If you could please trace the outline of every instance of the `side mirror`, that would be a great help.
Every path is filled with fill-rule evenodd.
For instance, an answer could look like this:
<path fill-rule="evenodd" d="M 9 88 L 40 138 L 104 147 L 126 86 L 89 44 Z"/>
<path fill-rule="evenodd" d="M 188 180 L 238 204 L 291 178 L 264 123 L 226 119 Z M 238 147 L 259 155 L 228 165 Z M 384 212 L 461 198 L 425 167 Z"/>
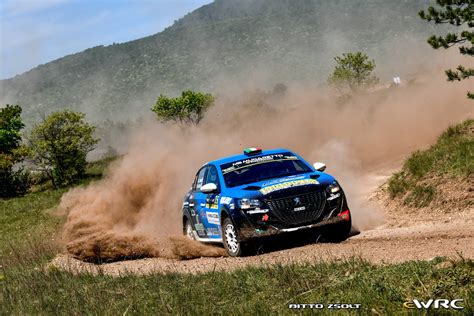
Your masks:
<path fill-rule="evenodd" d="M 204 185 L 200 188 L 201 192 L 206 194 L 213 193 L 217 191 L 217 185 L 213 183 L 209 183 Z"/>
<path fill-rule="evenodd" d="M 318 171 L 323 172 L 326 168 L 326 164 L 321 162 L 317 162 L 313 164 L 313 167 Z"/>

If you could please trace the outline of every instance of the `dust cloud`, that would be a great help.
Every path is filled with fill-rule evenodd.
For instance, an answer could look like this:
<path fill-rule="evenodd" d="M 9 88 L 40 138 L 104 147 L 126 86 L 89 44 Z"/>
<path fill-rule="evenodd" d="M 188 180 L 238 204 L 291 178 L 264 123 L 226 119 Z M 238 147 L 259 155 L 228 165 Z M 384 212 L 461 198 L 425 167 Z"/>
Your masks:
<path fill-rule="evenodd" d="M 199 126 L 186 127 L 152 121 L 146 122 L 130 136 L 128 153 L 112 165 L 104 179 L 87 187 L 74 189 L 63 196 L 60 207 L 68 213 L 64 234 L 67 249 L 73 256 L 85 260 L 112 260 L 131 257 L 160 257 L 184 259 L 203 256 L 221 256 L 224 252 L 222 248 L 204 245 L 175 236 L 182 236 L 181 204 L 184 194 L 188 189 L 198 168 L 208 161 L 224 156 L 240 153 L 244 147 L 285 148 L 298 152 L 311 162 L 324 161 L 328 166 L 327 172 L 337 177 L 345 189 L 353 215 L 354 225 L 361 230 L 373 228 L 383 223 L 382 213 L 365 198 L 372 188 L 374 171 L 398 167 L 397 162 L 414 150 L 428 146 L 446 127 L 473 115 L 472 102 L 465 98 L 468 82 L 448 84 L 440 71 L 419 76 L 400 87 L 381 87 L 376 91 L 356 96 L 344 104 L 338 104 L 332 92 L 323 88 L 291 86 L 284 96 L 233 90 L 219 96 L 216 103 Z"/>

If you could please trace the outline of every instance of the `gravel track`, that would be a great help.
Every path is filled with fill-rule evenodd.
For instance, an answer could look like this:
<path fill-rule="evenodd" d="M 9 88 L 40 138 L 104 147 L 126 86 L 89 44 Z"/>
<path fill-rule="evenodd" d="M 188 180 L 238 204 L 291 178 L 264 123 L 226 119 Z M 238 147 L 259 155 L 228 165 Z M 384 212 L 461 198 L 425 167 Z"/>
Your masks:
<path fill-rule="evenodd" d="M 259 267 L 277 264 L 306 263 L 325 261 L 343 260 L 355 257 L 362 258 L 376 264 L 396 263 L 414 260 L 429 260 L 439 256 L 454 258 L 464 257 L 474 259 L 474 208 L 461 211 L 432 210 L 428 209 L 410 210 L 391 203 L 380 187 L 393 172 L 395 164 L 388 166 L 374 170 L 359 182 L 362 188 L 361 195 L 368 196 L 367 202 L 376 200 L 382 209 L 376 212 L 383 212 L 385 221 L 382 225 L 374 229 L 364 231 L 339 244 L 321 242 L 308 244 L 303 240 L 298 239 L 282 247 L 275 247 L 270 240 L 262 254 L 254 256 L 241 258 L 219 257 L 206 257 L 189 260 L 180 260 L 161 258 L 150 258 L 116 262 L 99 265 L 80 261 L 65 254 L 58 255 L 49 265 L 77 273 L 86 272 L 96 274 L 100 273 L 115 276 L 131 273 L 140 275 L 154 273 L 203 273 L 217 271 L 228 271 L 248 267 Z M 283 237 L 287 242 L 289 237 Z"/>
<path fill-rule="evenodd" d="M 60 255 L 53 260 L 52 265 L 77 273 L 83 272 L 100 273 L 116 276 L 128 273 L 141 274 L 147 274 L 156 272 L 169 273 L 173 272 L 182 273 L 202 273 L 216 271 L 228 271 L 251 266 L 265 266 L 275 264 L 307 263 L 322 261 L 347 259 L 353 257 L 360 257 L 376 264 L 396 263 L 412 260 L 428 260 L 438 256 L 442 256 L 455 258 L 461 255 L 465 258 L 474 258 L 474 210 L 469 210 L 452 217 L 449 221 L 437 219 L 430 222 L 417 223 L 412 226 L 405 227 L 383 228 L 365 231 L 339 244 L 329 243 L 317 243 L 269 252 L 256 256 L 241 258 L 222 257 L 218 258 L 202 258 L 190 260 L 173 260 L 161 258 L 152 258 L 117 262 L 99 265 L 81 262 L 66 255 Z"/>

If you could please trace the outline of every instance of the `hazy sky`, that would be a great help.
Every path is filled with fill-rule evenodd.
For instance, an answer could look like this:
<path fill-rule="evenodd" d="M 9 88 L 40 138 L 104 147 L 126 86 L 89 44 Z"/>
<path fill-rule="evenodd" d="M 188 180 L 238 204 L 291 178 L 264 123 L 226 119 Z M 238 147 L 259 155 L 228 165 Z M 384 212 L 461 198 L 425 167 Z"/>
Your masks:
<path fill-rule="evenodd" d="M 125 42 L 131 40 L 154 34 L 162 30 L 187 13 L 205 4 L 213 2 L 210 0 L 0 0 L 0 79 L 5 79 L 24 72 L 36 66 L 69 54 L 78 52 L 94 46 Z"/>

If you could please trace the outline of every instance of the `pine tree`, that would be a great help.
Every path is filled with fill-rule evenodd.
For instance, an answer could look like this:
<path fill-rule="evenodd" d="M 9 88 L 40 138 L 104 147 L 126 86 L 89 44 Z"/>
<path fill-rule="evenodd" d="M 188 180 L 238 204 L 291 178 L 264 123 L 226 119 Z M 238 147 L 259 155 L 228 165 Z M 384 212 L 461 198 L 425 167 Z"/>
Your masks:
<path fill-rule="evenodd" d="M 438 24 L 449 24 L 458 27 L 462 30 L 457 33 L 449 33 L 444 36 L 431 35 L 428 39 L 428 43 L 435 49 L 442 48 L 447 49 L 455 45 L 460 45 L 459 50 L 461 55 L 474 56 L 474 0 L 437 0 L 438 8 L 430 6 L 426 12 L 423 10 L 419 12 L 419 16 L 424 20 Z M 446 70 L 448 81 L 460 81 L 474 76 L 474 68 L 467 68 L 460 65 L 454 70 Z M 474 93 L 468 91 L 468 97 L 474 100 Z"/>

